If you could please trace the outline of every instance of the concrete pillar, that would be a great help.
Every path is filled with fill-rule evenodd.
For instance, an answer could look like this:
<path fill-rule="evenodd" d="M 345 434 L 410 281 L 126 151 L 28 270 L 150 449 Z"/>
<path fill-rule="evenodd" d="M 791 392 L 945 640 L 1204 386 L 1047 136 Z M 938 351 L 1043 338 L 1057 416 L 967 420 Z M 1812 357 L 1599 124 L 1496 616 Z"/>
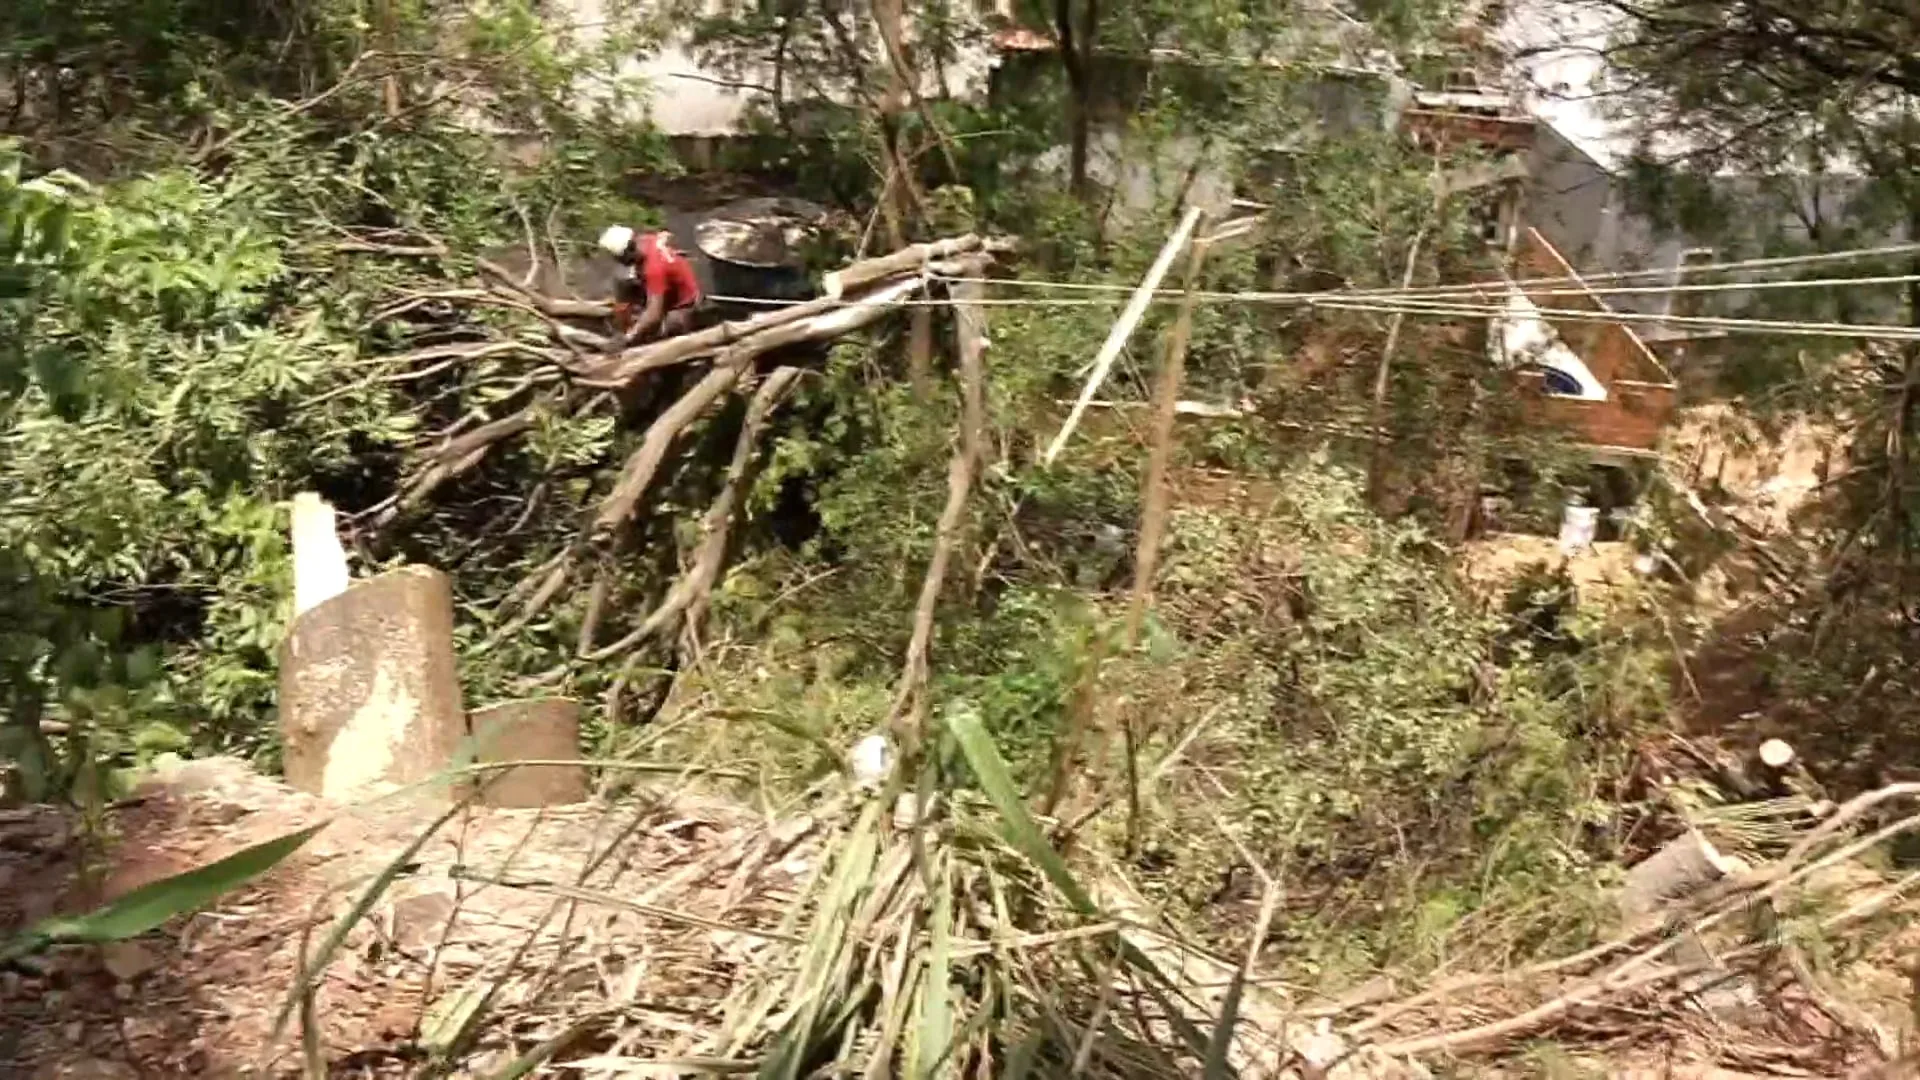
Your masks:
<path fill-rule="evenodd" d="M 576 761 L 580 759 L 580 703 L 568 698 L 551 697 L 501 703 L 473 712 L 469 718 L 480 764 L 525 760 Z M 583 802 L 588 798 L 587 770 L 583 765 L 519 766 L 495 776 L 481 795 L 484 806 L 515 808 L 551 806 Z"/>
<path fill-rule="evenodd" d="M 453 644 L 453 603 L 449 578 L 427 567 L 406 567 L 367 579 L 295 618 L 280 652 L 279 702 L 285 777 L 291 787 L 332 799 L 344 799 L 430 778 L 449 768 L 465 737 L 466 724 Z"/>

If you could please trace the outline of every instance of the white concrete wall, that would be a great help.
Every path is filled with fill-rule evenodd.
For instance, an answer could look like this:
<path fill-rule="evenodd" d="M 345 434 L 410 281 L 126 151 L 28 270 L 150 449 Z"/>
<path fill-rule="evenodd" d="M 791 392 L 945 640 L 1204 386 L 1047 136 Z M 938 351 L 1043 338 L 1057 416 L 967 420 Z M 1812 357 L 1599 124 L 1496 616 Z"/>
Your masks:
<path fill-rule="evenodd" d="M 1635 152 L 1637 135 L 1630 123 L 1608 115 L 1603 105 L 1611 76 L 1601 52 L 1611 34 L 1611 17 L 1589 0 L 1516 0 L 1500 35 L 1507 49 L 1529 54 L 1515 63 L 1510 75 L 1526 110 L 1545 123 L 1533 155 L 1524 216 L 1578 268 L 1617 271 L 1674 267 L 1685 249 L 1702 245 L 1702 239 L 1662 232 L 1631 208 L 1620 170 Z M 1838 176 L 1800 184 L 1797 209 L 1778 193 L 1760 193 L 1751 179 L 1729 174 L 1718 181 L 1724 193 L 1745 199 L 1756 211 L 1743 230 L 1749 242 L 1767 233 L 1806 239 L 1806 217 L 1838 225 L 1861 182 Z M 1665 295 L 1643 293 L 1608 296 L 1615 307 L 1646 312 L 1663 311 L 1668 301 Z M 1682 133 L 1675 132 L 1649 146 L 1657 157 L 1684 150 Z M 1861 243 L 1893 243 L 1904 239 L 1904 231 L 1894 227 L 1876 238 L 1859 237 Z M 1724 309 L 1744 304 L 1756 294 L 1733 294 L 1715 298 Z M 1659 279 L 1631 284 L 1659 284 Z"/>
<path fill-rule="evenodd" d="M 623 77 L 644 81 L 650 91 L 646 112 L 656 127 L 669 136 L 716 137 L 741 133 L 749 110 L 764 94 L 736 87 L 723 74 L 703 66 L 690 47 L 687 32 L 671 34 L 652 55 L 632 58 L 621 71 Z M 968 50 L 947 70 L 948 86 L 942 88 L 933 72 L 922 72 L 922 93 L 932 97 L 944 93 L 958 97 L 982 95 L 995 56 L 983 39 L 980 45 Z M 603 39 L 607 15 L 604 0 L 568 0 L 565 10 L 585 42 Z M 771 83 L 771 72 L 747 72 L 741 81 Z"/>

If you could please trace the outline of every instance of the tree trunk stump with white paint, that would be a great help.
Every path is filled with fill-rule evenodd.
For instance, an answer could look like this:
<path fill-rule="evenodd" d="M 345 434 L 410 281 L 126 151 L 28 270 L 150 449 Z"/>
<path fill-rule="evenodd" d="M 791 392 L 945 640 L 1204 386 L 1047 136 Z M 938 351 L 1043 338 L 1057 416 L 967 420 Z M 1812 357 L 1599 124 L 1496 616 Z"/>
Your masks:
<path fill-rule="evenodd" d="M 473 712 L 469 719 L 480 763 L 502 763 L 518 761 L 579 761 L 580 702 L 566 698 L 552 697 L 501 703 Z M 487 806 L 505 808 L 532 808 L 585 802 L 588 796 L 588 779 L 585 765 L 520 765 L 493 776 L 481 793 L 480 801 Z"/>
<path fill-rule="evenodd" d="M 1629 927 L 1636 927 L 1657 916 L 1669 906 L 1725 878 L 1748 869 L 1740 859 L 1721 854 L 1700 832 L 1689 830 L 1628 870 L 1619 901 L 1623 918 Z"/>
<path fill-rule="evenodd" d="M 279 699 L 285 778 L 291 787 L 330 799 L 345 799 L 431 778 L 448 768 L 467 735 L 453 643 L 453 603 L 449 578 L 428 567 L 406 567 L 365 580 L 295 618 L 280 651 Z"/>

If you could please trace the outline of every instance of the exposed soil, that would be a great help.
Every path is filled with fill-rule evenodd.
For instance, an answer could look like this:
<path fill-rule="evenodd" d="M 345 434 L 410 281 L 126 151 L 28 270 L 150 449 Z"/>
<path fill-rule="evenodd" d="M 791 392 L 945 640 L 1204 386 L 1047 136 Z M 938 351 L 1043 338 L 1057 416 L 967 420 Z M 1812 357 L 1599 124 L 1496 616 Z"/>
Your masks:
<path fill-rule="evenodd" d="M 1615 541 L 1595 542 L 1590 549 L 1567 557 L 1560 552 L 1558 538 L 1522 534 L 1496 533 L 1477 538 L 1465 544 L 1461 559 L 1461 572 L 1476 591 L 1492 600 L 1500 599 L 1505 590 L 1535 568 L 1564 566 L 1578 597 L 1584 602 L 1604 603 L 1607 596 L 1643 578 L 1634 568 L 1635 554 L 1631 544 Z"/>
<path fill-rule="evenodd" d="M 714 973 L 742 960 L 743 938 L 618 908 L 620 899 L 716 913 L 749 926 L 769 921 L 762 890 L 780 891 L 805 864 L 774 848 L 767 832 L 722 805 L 683 797 L 540 811 L 471 810 L 441 830 L 348 938 L 319 986 L 314 1012 L 329 1076 L 398 1076 L 421 1060 L 440 1016 L 463 988 L 500 983 L 492 1023 L 469 1059 L 495 1067 L 567 1026 L 561 1014 L 607 1016 L 583 1041 L 639 1040 L 656 1046 L 684 1040 L 726 985 Z M 132 943 L 58 949 L 0 977 L 0 1078 L 236 1077 L 264 1063 L 264 1076 L 298 1075 L 302 1038 L 296 1012 L 277 1044 L 271 1037 L 294 980 L 303 934 L 316 950 L 331 919 L 350 910 L 366 881 L 400 853 L 434 815 L 432 806 L 387 805 L 353 816 L 253 774 L 236 761 L 195 762 L 113 813 L 110 851 L 89 861 L 78 820 L 53 810 L 14 811 L 0 821 L 0 928 L 8 932 L 49 913 L 83 911 L 102 900 L 332 816 L 332 823 L 292 859 L 221 904 Z M 559 902 L 553 891 L 576 883 L 596 849 L 614 853 L 585 883 L 614 904 Z M 636 1004 L 644 973 L 648 1007 Z"/>

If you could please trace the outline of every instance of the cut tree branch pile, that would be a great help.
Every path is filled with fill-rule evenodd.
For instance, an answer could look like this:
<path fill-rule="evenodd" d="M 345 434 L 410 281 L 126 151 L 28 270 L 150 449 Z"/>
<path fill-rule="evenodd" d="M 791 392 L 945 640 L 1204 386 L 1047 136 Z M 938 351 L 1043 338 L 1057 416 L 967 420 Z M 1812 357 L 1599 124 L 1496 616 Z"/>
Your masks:
<path fill-rule="evenodd" d="M 1670 907 L 1664 919 L 1634 921 L 1622 935 L 1574 955 L 1517 970 L 1448 979 L 1401 1000 L 1377 1005 L 1370 1014 L 1335 1030 L 1350 1044 L 1386 1058 L 1499 1052 L 1526 1038 L 1541 1036 L 1580 1012 L 1630 1006 L 1644 1012 L 1650 999 L 1683 1006 L 1707 987 L 1688 981 L 1710 971 L 1722 983 L 1736 970 L 1753 969 L 1755 978 L 1773 982 L 1795 978 L 1790 966 L 1767 963 L 1790 943 L 1755 926 L 1755 912 L 1768 912 L 1768 923 L 1788 918 L 1801 893 L 1818 892 L 1818 878 L 1897 836 L 1920 830 L 1920 813 L 1902 816 L 1859 838 L 1847 838 L 1846 828 L 1889 802 L 1920 796 L 1920 784 L 1894 784 L 1853 799 L 1811 829 L 1778 860 L 1756 868 L 1740 868 Z M 1822 934 L 1842 931 L 1904 904 L 1920 883 L 1920 873 L 1911 872 L 1847 899 L 1846 907 L 1825 914 L 1816 924 Z M 1446 1013 L 1469 1000 L 1482 1021 L 1463 1027 L 1449 1026 Z M 1810 1006 L 1824 1012 L 1852 1012 L 1815 994 Z M 1518 1003 L 1503 1011 L 1493 997 L 1497 990 L 1512 993 Z M 1322 1011 L 1322 1017 L 1337 1017 L 1366 1005 Z M 1704 943 L 1712 943 L 1704 961 L 1688 957 Z M 1835 1020 L 1843 1027 L 1856 1027 L 1859 1020 L 1850 1015 Z M 1861 1052 L 1884 1055 L 1884 1047 L 1868 1045 Z"/>
<path fill-rule="evenodd" d="M 419 380 L 453 366 L 490 358 L 533 360 L 536 367 L 492 398 L 505 412 L 472 412 L 444 431 L 390 498 L 359 516 L 377 529 L 424 505 L 438 490 L 478 468 L 496 447 L 533 430 L 546 419 L 575 422 L 632 394 L 656 372 L 685 364 L 704 364 L 704 371 L 654 414 L 611 485 L 595 497 L 572 544 L 508 593 L 492 644 L 526 627 L 563 593 L 577 566 L 600 565 L 637 515 L 680 439 L 727 396 L 752 383 L 762 359 L 792 346 L 829 341 L 871 325 L 903 302 L 925 294 L 932 273 L 973 278 L 987 271 L 993 253 L 1011 250 L 1012 242 L 969 234 L 906 247 L 826 274 L 822 298 L 609 354 L 607 337 L 576 324 L 609 316 L 608 303 L 546 296 L 495 262 L 477 261 L 484 288 L 442 290 L 397 298 L 380 315 L 394 319 L 429 304 L 482 305 L 520 311 L 544 324 L 547 344 L 520 336 L 420 348 L 382 362 L 384 367 L 438 366 L 397 376 Z M 598 585 L 576 652 L 581 659 L 602 660 L 696 619 L 722 569 L 731 519 L 743 501 L 755 446 L 772 410 L 800 373 L 783 367 L 758 384 L 720 494 L 703 518 L 701 542 L 688 571 L 641 623 L 606 647 L 594 643 L 611 591 Z"/>

